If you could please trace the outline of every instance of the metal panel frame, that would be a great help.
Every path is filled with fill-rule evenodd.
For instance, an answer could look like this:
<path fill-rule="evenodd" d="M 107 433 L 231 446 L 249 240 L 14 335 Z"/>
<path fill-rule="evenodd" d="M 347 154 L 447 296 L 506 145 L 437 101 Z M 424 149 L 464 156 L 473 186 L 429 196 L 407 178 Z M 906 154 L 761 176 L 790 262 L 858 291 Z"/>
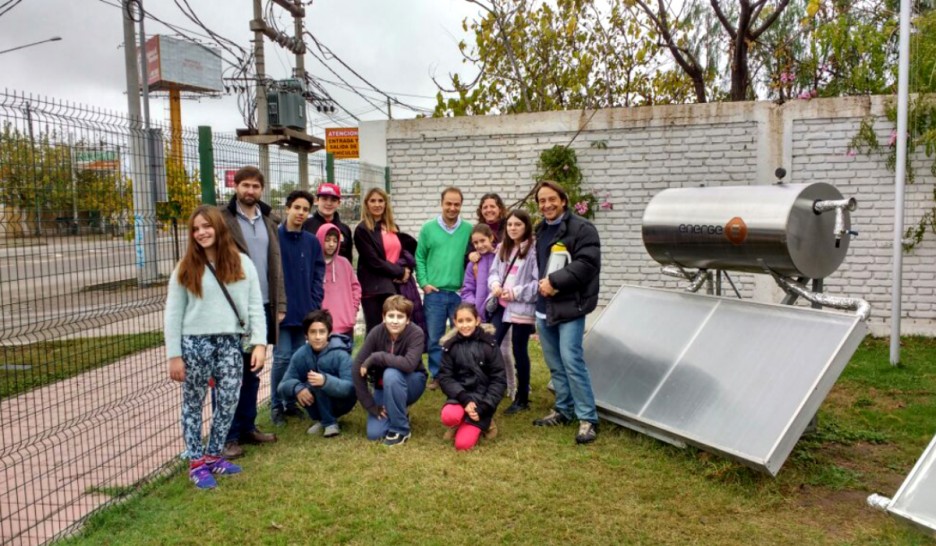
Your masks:
<path fill-rule="evenodd" d="M 936 521 L 927 521 L 903 509 L 894 507 L 900 501 L 906 490 L 912 487 L 919 476 L 927 467 L 936 464 L 936 437 L 935 435 L 916 463 L 892 499 L 890 504 L 887 509 L 889 513 L 910 524 L 917 527 L 935 537 L 936 537 Z"/>
<path fill-rule="evenodd" d="M 834 354 L 821 368 L 821 372 L 809 391 L 798 406 L 794 415 L 784 427 L 782 433 L 764 459 L 754 459 L 732 448 L 707 442 L 703 439 L 686 431 L 679 430 L 660 422 L 634 414 L 601 400 L 595 400 L 599 410 L 604 418 L 642 433 L 681 447 L 686 444 L 730 458 L 752 468 L 776 476 L 780 469 L 856 349 L 868 331 L 867 325 L 858 317 L 835 312 L 749 301 L 646 287 L 623 285 L 591 325 L 586 334 L 585 351 L 588 337 L 601 321 L 602 317 L 624 290 L 633 289 L 658 292 L 681 297 L 715 299 L 722 303 L 742 305 L 746 307 L 781 308 L 785 311 L 808 314 L 816 313 L 852 319 L 845 336 L 837 346 Z"/>

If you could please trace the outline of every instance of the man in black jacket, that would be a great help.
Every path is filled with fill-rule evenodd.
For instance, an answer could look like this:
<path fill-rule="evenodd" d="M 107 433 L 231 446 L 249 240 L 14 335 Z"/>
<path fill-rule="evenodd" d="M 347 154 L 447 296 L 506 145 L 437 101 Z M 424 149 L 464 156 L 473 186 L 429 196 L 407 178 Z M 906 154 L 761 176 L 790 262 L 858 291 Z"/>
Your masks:
<path fill-rule="evenodd" d="M 314 237 L 322 225 L 329 223 L 336 225 L 342 234 L 338 253 L 353 264 L 352 256 L 353 238 L 351 229 L 345 224 L 341 222 L 338 210 L 341 198 L 341 191 L 339 185 L 332 183 L 323 183 L 318 188 L 315 201 L 316 209 L 315 213 L 304 222 L 303 229 L 312 233 Z"/>
<path fill-rule="evenodd" d="M 536 228 L 536 248 L 539 271 L 539 293 L 536 304 L 536 323 L 545 360 L 550 370 L 556 397 L 554 408 L 549 414 L 533 422 L 537 426 L 554 426 L 569 423 L 574 417 L 580 421 L 575 439 L 578 444 L 592 443 L 596 438 L 598 418 L 589 373 L 584 360 L 582 344 L 584 334 L 585 316 L 597 307 L 601 256 L 599 235 L 593 225 L 569 210 L 568 197 L 563 188 L 555 182 L 543 181 L 537 189 L 536 198 L 543 220 Z"/>

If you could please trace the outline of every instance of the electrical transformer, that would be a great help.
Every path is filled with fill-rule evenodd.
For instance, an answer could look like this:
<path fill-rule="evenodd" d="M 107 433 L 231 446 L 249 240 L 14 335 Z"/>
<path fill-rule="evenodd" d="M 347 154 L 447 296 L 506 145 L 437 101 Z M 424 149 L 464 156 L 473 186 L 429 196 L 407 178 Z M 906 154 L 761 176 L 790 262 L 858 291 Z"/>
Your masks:
<path fill-rule="evenodd" d="M 306 102 L 301 93 L 288 91 L 279 91 L 273 91 L 268 93 L 268 117 L 269 125 L 274 128 L 281 127 L 287 127 L 300 130 L 306 129 Z"/>

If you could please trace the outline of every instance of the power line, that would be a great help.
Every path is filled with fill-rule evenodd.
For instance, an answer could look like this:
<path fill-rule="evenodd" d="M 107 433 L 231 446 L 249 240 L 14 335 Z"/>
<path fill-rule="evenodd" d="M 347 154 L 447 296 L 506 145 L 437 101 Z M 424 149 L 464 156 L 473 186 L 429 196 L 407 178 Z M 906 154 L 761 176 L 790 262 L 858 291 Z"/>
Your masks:
<path fill-rule="evenodd" d="M 23 0 L 9 0 L 0 5 L 0 16 L 4 15 L 19 5 Z"/>
<path fill-rule="evenodd" d="M 339 57 L 329 48 L 325 46 L 310 32 L 306 30 L 305 34 L 311 38 L 323 56 L 330 56 L 339 62 L 342 66 L 375 91 L 397 105 L 408 109 L 412 111 L 424 113 L 432 111 L 425 108 L 417 107 L 407 104 L 388 94 L 380 89 L 358 73 Z M 350 86 L 342 77 L 338 78 Z M 330 69 L 334 75 L 338 76 L 334 71 Z M 319 61 L 325 64 L 320 58 Z M 359 95 L 363 97 L 359 92 Z"/>

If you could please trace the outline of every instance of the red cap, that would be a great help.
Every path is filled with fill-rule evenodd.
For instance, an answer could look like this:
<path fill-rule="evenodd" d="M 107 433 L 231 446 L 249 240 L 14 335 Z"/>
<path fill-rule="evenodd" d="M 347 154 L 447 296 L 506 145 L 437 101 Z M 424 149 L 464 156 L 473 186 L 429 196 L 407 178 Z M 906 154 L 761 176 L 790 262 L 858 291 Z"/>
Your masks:
<path fill-rule="evenodd" d="M 341 199 L 341 194 L 340 188 L 337 184 L 329 183 L 322 183 L 318 188 L 317 192 L 317 196 L 332 196 Z"/>

